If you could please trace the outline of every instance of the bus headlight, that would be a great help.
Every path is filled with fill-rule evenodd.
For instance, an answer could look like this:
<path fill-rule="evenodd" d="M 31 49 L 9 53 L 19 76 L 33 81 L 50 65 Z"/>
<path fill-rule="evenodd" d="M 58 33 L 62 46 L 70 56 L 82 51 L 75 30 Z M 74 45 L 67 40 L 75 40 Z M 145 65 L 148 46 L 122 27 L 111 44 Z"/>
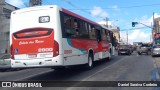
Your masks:
<path fill-rule="evenodd" d="M 50 17 L 48 16 L 42 16 L 40 17 L 39 18 L 39 23 L 45 23 L 50 22 Z"/>

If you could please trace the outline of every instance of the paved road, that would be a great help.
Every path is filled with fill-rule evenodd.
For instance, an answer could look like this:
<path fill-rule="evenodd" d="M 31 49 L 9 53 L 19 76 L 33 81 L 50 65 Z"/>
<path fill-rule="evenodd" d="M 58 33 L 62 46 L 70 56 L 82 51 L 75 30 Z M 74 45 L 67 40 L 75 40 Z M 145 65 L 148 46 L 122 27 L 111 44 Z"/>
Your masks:
<path fill-rule="evenodd" d="M 151 56 L 143 55 L 140 56 L 135 53 L 131 54 L 133 55 L 127 56 L 129 55 L 114 56 L 110 62 L 99 62 L 95 63 L 95 67 L 91 70 L 87 71 L 79 67 L 72 68 L 64 71 L 55 71 L 51 69 L 47 68 L 26 69 L 24 70 L 16 71 L 0 72 L 0 80 L 15 80 L 13 81 L 26 80 L 42 80 L 46 81 L 48 80 L 73 81 L 150 81 L 155 79 L 156 77 L 155 69 L 154 60 Z M 65 87 L 67 88 L 61 87 L 63 88 L 53 88 L 51 89 L 58 90 L 83 90 L 108 90 L 157 90 L 153 88 L 135 87 L 134 88 L 128 87 L 129 88 L 124 87 L 118 88 L 120 87 L 108 87 L 110 88 L 104 87 L 99 87 L 101 88 L 95 87 L 85 88 L 79 87 Z M 17 90 L 17 89 L 21 90 L 21 88 L 2 88 L 1 90 L 3 89 L 6 90 L 10 89 L 11 90 Z M 49 90 L 52 88 L 37 88 L 37 90 Z M 27 90 L 29 90 L 26 88 L 22 88 Z"/>

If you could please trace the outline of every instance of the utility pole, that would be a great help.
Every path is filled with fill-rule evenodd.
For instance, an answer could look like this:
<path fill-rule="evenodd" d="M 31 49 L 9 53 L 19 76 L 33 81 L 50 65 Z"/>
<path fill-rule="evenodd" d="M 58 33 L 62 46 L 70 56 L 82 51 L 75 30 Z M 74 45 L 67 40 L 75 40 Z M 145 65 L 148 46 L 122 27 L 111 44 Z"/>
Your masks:
<path fill-rule="evenodd" d="M 153 43 L 155 43 L 154 40 L 154 34 L 156 30 L 155 31 L 156 27 L 155 29 L 156 26 L 154 20 L 154 11 L 153 14 L 153 19 L 152 32 L 152 39 Z"/>
<path fill-rule="evenodd" d="M 107 16 L 106 18 L 106 25 L 108 28 L 108 22 L 109 18 Z"/>
<path fill-rule="evenodd" d="M 127 46 L 128 44 L 128 30 L 126 31 L 127 41 Z"/>
<path fill-rule="evenodd" d="M 29 5 L 30 7 L 35 6 L 41 6 L 42 4 L 42 0 L 29 0 Z"/>

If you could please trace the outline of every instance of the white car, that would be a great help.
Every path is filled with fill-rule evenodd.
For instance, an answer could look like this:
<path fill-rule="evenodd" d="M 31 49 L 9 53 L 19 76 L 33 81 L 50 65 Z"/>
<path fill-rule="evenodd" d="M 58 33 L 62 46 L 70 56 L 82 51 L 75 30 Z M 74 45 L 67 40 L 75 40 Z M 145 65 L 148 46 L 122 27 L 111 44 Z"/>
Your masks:
<path fill-rule="evenodd" d="M 0 71 L 5 71 L 9 69 L 11 69 L 11 63 L 10 54 L 3 54 L 5 55 L 1 55 L 0 58 Z"/>
<path fill-rule="evenodd" d="M 152 57 L 157 56 L 159 56 L 160 54 L 160 45 L 154 45 L 152 48 L 151 53 Z"/>

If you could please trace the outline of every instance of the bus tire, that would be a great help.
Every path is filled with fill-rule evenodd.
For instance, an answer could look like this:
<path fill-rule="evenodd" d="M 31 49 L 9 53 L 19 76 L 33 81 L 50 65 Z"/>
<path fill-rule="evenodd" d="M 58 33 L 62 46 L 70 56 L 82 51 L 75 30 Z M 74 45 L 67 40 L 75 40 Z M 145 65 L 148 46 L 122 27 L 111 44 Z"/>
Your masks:
<path fill-rule="evenodd" d="M 106 61 L 111 61 L 111 59 L 112 58 L 108 57 L 107 56 Z"/>
<path fill-rule="evenodd" d="M 56 70 L 54 71 L 62 71 L 66 70 L 66 67 L 57 67 L 52 69 Z"/>
<path fill-rule="evenodd" d="M 89 54 L 88 57 L 88 62 L 85 67 L 87 70 L 91 70 L 93 67 L 93 60 L 94 62 L 93 58 L 93 54 Z"/>

